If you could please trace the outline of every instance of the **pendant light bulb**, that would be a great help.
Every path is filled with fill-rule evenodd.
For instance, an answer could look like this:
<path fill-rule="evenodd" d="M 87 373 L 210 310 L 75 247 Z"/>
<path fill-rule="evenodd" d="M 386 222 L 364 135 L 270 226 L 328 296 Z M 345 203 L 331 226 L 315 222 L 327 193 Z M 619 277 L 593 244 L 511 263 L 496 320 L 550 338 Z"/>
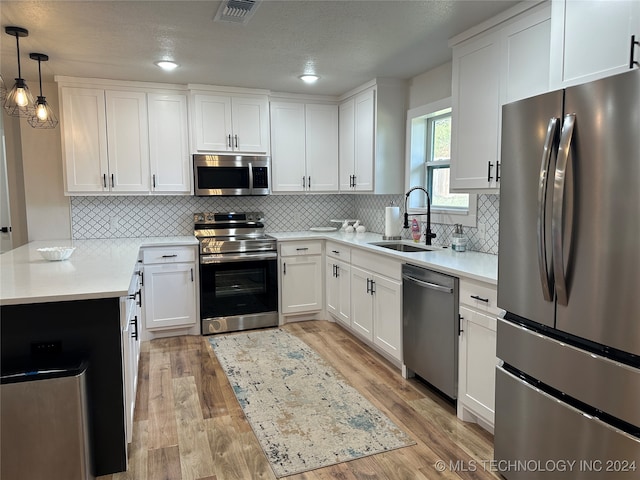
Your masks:
<path fill-rule="evenodd" d="M 41 121 L 46 121 L 48 117 L 48 114 L 45 103 L 38 103 L 36 109 L 36 114 L 37 118 Z"/>
<path fill-rule="evenodd" d="M 28 99 L 27 94 L 24 88 L 23 88 L 18 87 L 15 91 L 14 96 L 14 100 L 16 104 L 20 107 L 26 107 L 29 103 Z"/>

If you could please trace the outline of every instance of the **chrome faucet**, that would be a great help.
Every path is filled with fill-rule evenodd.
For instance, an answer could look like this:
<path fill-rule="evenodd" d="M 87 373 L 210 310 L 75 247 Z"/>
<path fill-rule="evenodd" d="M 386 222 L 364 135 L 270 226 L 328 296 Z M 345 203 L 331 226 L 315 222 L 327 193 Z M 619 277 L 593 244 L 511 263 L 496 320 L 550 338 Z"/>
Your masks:
<path fill-rule="evenodd" d="M 408 218 L 407 203 L 410 195 L 413 191 L 417 190 L 421 190 L 426 194 L 427 198 L 427 222 L 425 234 L 425 241 L 426 245 L 432 245 L 431 240 L 436 237 L 436 234 L 432 233 L 431 228 L 431 213 L 430 208 L 431 200 L 428 191 L 422 187 L 416 186 L 409 189 L 405 195 L 404 214 L 404 228 L 409 228 Z"/>

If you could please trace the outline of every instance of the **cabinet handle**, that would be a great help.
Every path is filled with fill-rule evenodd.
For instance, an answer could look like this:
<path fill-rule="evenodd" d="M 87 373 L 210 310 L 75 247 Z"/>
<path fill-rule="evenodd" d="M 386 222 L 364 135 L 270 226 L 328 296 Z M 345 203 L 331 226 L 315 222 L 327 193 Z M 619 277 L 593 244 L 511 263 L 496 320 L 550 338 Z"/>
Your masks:
<path fill-rule="evenodd" d="M 308 179 L 308 189 L 311 189 L 311 176 L 309 176 Z"/>
<path fill-rule="evenodd" d="M 334 277 L 338 276 L 336 274 L 336 267 L 337 267 L 334 263 L 332 266 L 332 276 Z"/>
<path fill-rule="evenodd" d="M 283 275 L 286 275 L 286 263 L 287 262 L 283 263 Z"/>
<path fill-rule="evenodd" d="M 376 292 L 375 287 L 374 289 L 375 285 L 375 282 L 372 278 L 371 283 L 371 295 L 374 295 Z"/>
<path fill-rule="evenodd" d="M 135 339 L 137 340 L 138 338 L 138 333 L 137 316 L 134 316 L 134 319 L 130 322 L 133 327 L 134 325 L 134 330 L 131 336 Z"/>
<path fill-rule="evenodd" d="M 106 174 L 103 174 L 103 187 L 106 188 L 107 186 Z"/>
<path fill-rule="evenodd" d="M 336 272 L 336 278 L 338 278 L 340 276 L 339 271 L 339 265 L 337 265 L 335 266 Z"/>
<path fill-rule="evenodd" d="M 116 186 L 115 185 L 114 175 L 112 172 L 111 177 L 111 186 L 112 188 Z"/>
<path fill-rule="evenodd" d="M 491 176 L 491 171 L 493 167 L 493 163 L 489 161 L 488 163 L 487 180 L 489 183 L 493 178 L 492 174 Z"/>
<path fill-rule="evenodd" d="M 367 292 L 368 294 L 371 293 L 370 283 L 371 281 L 368 277 L 367 280 Z"/>
<path fill-rule="evenodd" d="M 465 318 L 460 315 L 459 316 L 459 332 L 458 330 L 459 337 L 464 331 L 462 327 L 462 320 Z"/>
<path fill-rule="evenodd" d="M 489 303 L 489 299 L 487 298 L 483 298 L 477 295 L 471 295 L 470 297 L 477 300 L 487 303 Z"/>
<path fill-rule="evenodd" d="M 153 174 L 152 179 L 153 188 L 155 189 L 156 187 L 156 176 L 157 175 Z"/>
<path fill-rule="evenodd" d="M 634 65 L 640 67 L 640 62 L 636 61 L 634 57 L 634 50 L 636 45 L 640 47 L 640 41 L 636 41 L 635 39 L 635 35 L 631 35 L 630 55 L 629 68 L 632 69 L 634 68 Z"/>
<path fill-rule="evenodd" d="M 162 258 L 174 258 L 178 256 L 177 254 L 173 254 L 169 255 L 162 255 Z"/>
<path fill-rule="evenodd" d="M 137 291 L 138 299 L 137 305 L 140 307 L 142 306 L 142 293 L 141 289 Z"/>
<path fill-rule="evenodd" d="M 355 188 L 356 186 L 356 176 L 354 173 L 353 178 L 353 182 L 352 187 Z"/>
<path fill-rule="evenodd" d="M 228 147 L 231 148 L 232 148 L 231 138 L 231 134 L 229 134 L 228 137 Z"/>
<path fill-rule="evenodd" d="M 500 163 L 498 160 L 496 163 L 496 182 L 499 182 L 500 180 Z"/>
<path fill-rule="evenodd" d="M 296 248 L 297 251 L 304 251 L 308 250 L 308 247 L 299 247 L 301 248 Z"/>
<path fill-rule="evenodd" d="M 332 253 L 337 254 L 335 255 L 339 255 L 340 253 L 339 251 L 333 250 L 332 249 Z"/>
<path fill-rule="evenodd" d="M 238 135 L 234 135 L 235 141 L 235 147 L 237 150 L 238 146 Z"/>
<path fill-rule="evenodd" d="M 305 189 L 306 182 L 305 179 L 307 177 L 303 176 L 302 177 L 302 188 Z"/>
<path fill-rule="evenodd" d="M 140 271 L 138 273 L 140 277 L 140 285 L 143 286 L 144 284 L 144 280 L 143 273 L 144 272 Z"/>
<path fill-rule="evenodd" d="M 191 281 L 194 282 L 194 275 L 193 268 L 191 268 L 190 271 Z"/>

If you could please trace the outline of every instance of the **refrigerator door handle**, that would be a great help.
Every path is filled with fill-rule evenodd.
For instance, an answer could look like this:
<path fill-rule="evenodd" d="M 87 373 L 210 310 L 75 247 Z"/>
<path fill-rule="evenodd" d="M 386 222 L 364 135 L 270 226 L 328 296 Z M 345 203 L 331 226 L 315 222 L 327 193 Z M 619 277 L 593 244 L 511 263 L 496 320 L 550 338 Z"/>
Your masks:
<path fill-rule="evenodd" d="M 566 306 L 568 303 L 568 295 L 564 265 L 563 247 L 564 241 L 563 229 L 564 217 L 563 213 L 567 163 L 571 147 L 576 118 L 575 114 L 565 114 L 558 151 L 554 182 L 552 218 L 552 245 L 553 267 L 557 299 L 558 303 Z"/>
<path fill-rule="evenodd" d="M 546 203 L 548 183 L 548 179 L 553 146 L 556 140 L 559 123 L 560 118 L 552 117 L 549 121 L 542 156 L 540 171 L 538 191 L 537 241 L 538 253 L 538 265 L 544 300 L 551 302 L 553 299 L 553 272 L 549 271 L 547 258 L 546 233 Z"/>

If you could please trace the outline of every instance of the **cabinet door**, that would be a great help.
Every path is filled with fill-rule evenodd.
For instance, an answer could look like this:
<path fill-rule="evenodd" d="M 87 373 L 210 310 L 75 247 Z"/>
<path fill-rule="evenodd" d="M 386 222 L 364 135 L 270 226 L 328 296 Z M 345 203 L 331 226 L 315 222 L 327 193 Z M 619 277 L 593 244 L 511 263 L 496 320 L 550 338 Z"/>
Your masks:
<path fill-rule="evenodd" d="M 477 189 L 496 188 L 495 179 L 496 163 L 499 158 L 499 134 L 500 102 L 499 90 L 500 76 L 500 49 L 498 33 L 494 33 L 466 43 L 453 49 L 452 82 L 452 115 L 451 170 L 450 191 L 467 191 Z M 491 173 L 494 178 L 489 180 L 488 170 L 489 162 L 494 166 Z"/>
<path fill-rule="evenodd" d="M 337 262 L 335 259 L 327 258 L 325 265 L 325 292 L 326 300 L 325 302 L 327 311 L 335 317 L 337 318 L 338 316 L 340 301 L 339 278 L 336 274 Z"/>
<path fill-rule="evenodd" d="M 211 151 L 224 152 L 232 150 L 231 98 L 228 96 L 195 94 L 194 99 L 194 138 L 196 149 L 203 152 Z"/>
<path fill-rule="evenodd" d="M 353 98 L 339 105 L 339 183 L 340 191 L 347 192 L 352 190 L 352 177 L 355 172 L 354 168 L 355 158 L 355 102 Z"/>
<path fill-rule="evenodd" d="M 306 189 L 305 153 L 305 104 L 295 103 L 273 102 L 271 106 L 272 163 L 272 191 L 277 192 L 300 192 Z"/>
<path fill-rule="evenodd" d="M 497 364 L 496 351 L 496 318 L 488 316 L 460 305 L 461 326 L 462 332 L 460 336 L 459 378 L 458 401 L 461 402 L 473 412 L 481 417 L 492 425 L 494 421 L 495 387 L 495 368 Z"/>
<path fill-rule="evenodd" d="M 640 4 L 637 0 L 605 1 L 592 0 L 582 1 L 557 0 L 552 2 L 551 45 L 551 65 L 550 80 L 552 89 L 557 89 L 624 72 L 629 69 L 631 36 L 635 35 L 636 41 L 640 40 Z M 640 56 L 637 45 L 634 53 L 637 61 Z"/>
<path fill-rule="evenodd" d="M 281 264 L 282 294 L 281 292 L 282 313 L 286 314 L 293 313 L 303 313 L 317 311 L 322 309 L 323 294 L 322 285 L 322 257 L 319 255 L 307 255 L 296 257 L 281 257 Z"/>
<path fill-rule="evenodd" d="M 151 188 L 153 192 L 189 193 L 191 189 L 190 172 L 190 160 L 188 138 L 187 97 L 182 94 L 148 94 L 149 140 L 151 176 Z"/>
<path fill-rule="evenodd" d="M 109 172 L 107 152 L 107 135 L 104 90 L 97 89 L 61 87 L 60 91 L 62 116 L 61 125 L 65 163 L 65 188 L 67 192 L 97 192 L 108 191 L 107 176 Z"/>
<path fill-rule="evenodd" d="M 344 262 L 338 262 L 337 265 L 338 266 L 337 273 L 339 297 L 338 302 L 338 309 L 336 316 L 342 323 L 349 327 L 351 326 L 351 268 L 349 264 Z"/>
<path fill-rule="evenodd" d="M 526 15 L 521 19 L 509 25 L 502 30 L 502 55 L 503 69 L 501 95 L 501 105 L 547 92 L 549 88 L 550 42 L 550 4 L 544 4 L 542 9 Z"/>
<path fill-rule="evenodd" d="M 177 264 L 151 265 L 144 266 L 144 274 L 145 288 L 144 293 L 145 323 L 147 330 L 168 329 L 175 327 L 189 326 L 196 323 L 196 310 L 195 265 L 191 263 L 187 264 Z"/>
<path fill-rule="evenodd" d="M 374 90 L 369 90 L 355 97 L 355 160 L 354 164 L 355 176 L 355 191 L 373 191 L 373 177 L 375 154 L 375 94 Z"/>
<path fill-rule="evenodd" d="M 339 191 L 338 178 L 338 106 L 328 105 L 306 104 L 305 109 L 306 168 L 307 188 L 311 191 L 334 192 Z"/>
<path fill-rule="evenodd" d="M 150 190 L 149 163 L 148 116 L 147 111 L 146 94 L 138 92 L 112 91 L 107 90 L 105 94 L 106 104 L 109 175 L 108 182 L 113 192 L 145 192 Z"/>
<path fill-rule="evenodd" d="M 269 110 L 268 99 L 265 95 L 264 97 L 232 97 L 232 123 L 233 137 L 232 142 L 234 151 L 262 153 L 266 154 L 270 151 L 269 142 Z"/>
<path fill-rule="evenodd" d="M 373 279 L 373 274 L 352 265 L 351 268 L 351 325 L 354 331 L 358 333 L 368 340 L 373 342 L 373 302 L 372 295 L 370 291 L 371 282 Z"/>
<path fill-rule="evenodd" d="M 402 360 L 401 344 L 402 332 L 402 317 L 401 310 L 402 286 L 401 282 L 393 280 L 375 274 L 374 279 L 373 309 L 374 335 L 374 344 L 382 349 L 398 360 Z"/>

